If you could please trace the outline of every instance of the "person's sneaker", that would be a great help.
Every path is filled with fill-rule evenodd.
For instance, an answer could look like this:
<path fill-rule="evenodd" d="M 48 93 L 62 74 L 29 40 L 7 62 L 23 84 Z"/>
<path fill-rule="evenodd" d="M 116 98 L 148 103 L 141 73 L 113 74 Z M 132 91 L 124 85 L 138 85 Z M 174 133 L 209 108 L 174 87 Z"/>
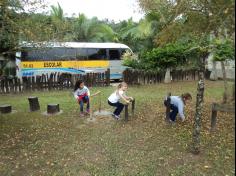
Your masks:
<path fill-rule="evenodd" d="M 120 116 L 118 115 L 114 115 L 115 119 L 118 120 L 120 119 Z"/>
<path fill-rule="evenodd" d="M 85 115 L 84 112 L 81 112 L 80 115 L 82 117 L 86 116 Z"/>
<path fill-rule="evenodd" d="M 175 124 L 175 121 L 173 121 L 170 119 L 169 118 L 169 123 L 173 125 Z"/>
<path fill-rule="evenodd" d="M 86 110 L 85 115 L 89 115 L 90 114 L 90 110 Z"/>
<path fill-rule="evenodd" d="M 116 115 L 113 113 L 112 116 L 114 119 L 119 120 L 120 118 L 120 116 Z"/>
<path fill-rule="evenodd" d="M 115 118 L 115 114 L 113 113 L 111 114 L 113 118 Z"/>

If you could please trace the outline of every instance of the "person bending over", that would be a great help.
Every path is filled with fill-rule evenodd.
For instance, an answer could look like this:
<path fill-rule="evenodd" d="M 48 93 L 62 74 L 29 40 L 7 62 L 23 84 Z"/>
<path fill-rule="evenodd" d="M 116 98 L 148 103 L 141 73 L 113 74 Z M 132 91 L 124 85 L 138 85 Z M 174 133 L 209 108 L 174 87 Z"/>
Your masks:
<path fill-rule="evenodd" d="M 185 106 L 188 101 L 192 100 L 192 97 L 190 93 L 185 93 L 180 96 L 170 96 L 170 108 L 172 111 L 170 113 L 170 119 L 168 119 L 172 122 L 175 122 L 176 121 L 176 117 L 178 113 L 180 117 L 183 122 L 185 120 L 184 109 Z M 164 105 L 167 106 L 167 96 L 166 99 L 164 101 Z"/>

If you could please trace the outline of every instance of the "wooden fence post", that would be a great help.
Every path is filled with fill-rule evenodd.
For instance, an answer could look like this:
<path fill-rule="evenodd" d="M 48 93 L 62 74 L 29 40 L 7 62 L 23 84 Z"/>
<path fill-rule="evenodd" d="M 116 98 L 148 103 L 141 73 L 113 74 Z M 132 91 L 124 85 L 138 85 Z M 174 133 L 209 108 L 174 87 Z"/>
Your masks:
<path fill-rule="evenodd" d="M 125 120 L 127 123 L 128 119 L 128 104 L 125 104 Z"/>
<path fill-rule="evenodd" d="M 134 113 L 135 105 L 135 99 L 133 99 L 132 104 L 132 117 L 134 117 Z"/>
<path fill-rule="evenodd" d="M 106 85 L 109 86 L 110 84 L 110 68 L 108 68 L 106 72 Z"/>
<path fill-rule="evenodd" d="M 214 131 L 215 130 L 216 122 L 217 112 L 216 108 L 216 104 L 214 103 L 213 102 L 212 107 L 211 121 L 211 131 Z"/>
<path fill-rule="evenodd" d="M 171 94 L 172 93 L 168 93 L 167 95 L 166 106 L 166 119 L 165 117 L 166 122 L 169 122 L 170 116 L 170 108 L 171 102 L 170 104 L 171 100 L 170 98 Z"/>

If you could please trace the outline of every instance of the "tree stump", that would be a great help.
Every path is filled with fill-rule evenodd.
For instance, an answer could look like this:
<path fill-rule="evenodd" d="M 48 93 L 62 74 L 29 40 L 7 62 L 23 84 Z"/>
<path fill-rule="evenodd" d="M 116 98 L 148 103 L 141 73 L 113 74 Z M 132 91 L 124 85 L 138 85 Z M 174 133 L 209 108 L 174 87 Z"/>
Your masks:
<path fill-rule="evenodd" d="M 40 105 L 39 104 L 38 97 L 28 97 L 30 109 L 31 112 L 35 111 L 40 110 Z"/>
<path fill-rule="evenodd" d="M 48 104 L 47 107 L 47 113 L 50 114 L 54 114 L 60 112 L 59 104 Z"/>
<path fill-rule="evenodd" d="M 12 106 L 10 105 L 1 105 L 0 108 L 0 112 L 3 114 L 11 113 L 12 111 Z"/>

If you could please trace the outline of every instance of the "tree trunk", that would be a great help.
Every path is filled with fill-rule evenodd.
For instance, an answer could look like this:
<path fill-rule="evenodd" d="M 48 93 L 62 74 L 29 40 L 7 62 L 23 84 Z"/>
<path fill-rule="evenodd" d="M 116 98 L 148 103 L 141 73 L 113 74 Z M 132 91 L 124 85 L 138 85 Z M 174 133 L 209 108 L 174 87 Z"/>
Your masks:
<path fill-rule="evenodd" d="M 223 103 L 227 103 L 228 97 L 228 86 L 227 82 L 226 73 L 224 61 L 221 61 L 222 75 L 222 76 L 224 83 L 224 92 L 223 99 Z"/>
<path fill-rule="evenodd" d="M 235 80 L 232 88 L 232 96 L 231 101 L 235 101 Z"/>
<path fill-rule="evenodd" d="M 164 83 L 170 83 L 171 81 L 170 68 L 167 68 L 165 76 Z"/>
<path fill-rule="evenodd" d="M 200 150 L 200 130 L 201 126 L 202 112 L 203 101 L 204 89 L 204 74 L 201 72 L 200 71 L 198 86 L 197 90 L 196 105 L 196 109 L 194 121 L 193 141 L 193 148 L 192 150 L 193 154 L 199 154 Z"/>
<path fill-rule="evenodd" d="M 216 81 L 218 77 L 217 76 L 216 65 L 216 61 L 212 61 L 212 71 L 210 75 L 210 79 L 214 81 Z"/>

